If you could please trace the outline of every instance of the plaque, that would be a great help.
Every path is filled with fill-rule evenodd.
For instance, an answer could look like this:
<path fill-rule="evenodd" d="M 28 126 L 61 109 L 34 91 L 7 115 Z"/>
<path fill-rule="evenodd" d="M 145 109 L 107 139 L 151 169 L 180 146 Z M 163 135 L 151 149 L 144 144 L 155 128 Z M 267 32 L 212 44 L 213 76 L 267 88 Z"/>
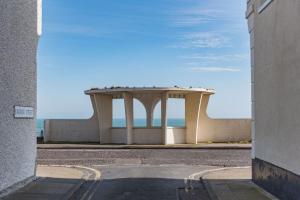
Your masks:
<path fill-rule="evenodd" d="M 29 119 L 33 119 L 34 117 L 34 108 L 30 107 L 16 106 L 14 108 L 14 117 L 17 118 Z"/>

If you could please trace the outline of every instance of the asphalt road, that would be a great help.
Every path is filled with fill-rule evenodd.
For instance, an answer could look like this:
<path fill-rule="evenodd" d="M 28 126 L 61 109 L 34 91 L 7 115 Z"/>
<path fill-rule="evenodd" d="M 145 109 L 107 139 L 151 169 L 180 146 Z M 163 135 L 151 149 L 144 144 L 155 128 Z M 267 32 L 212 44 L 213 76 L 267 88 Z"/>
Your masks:
<path fill-rule="evenodd" d="M 101 180 L 97 182 L 93 188 L 84 199 L 98 200 L 96 199 L 107 200 L 167 200 L 172 199 L 191 200 L 195 199 L 204 200 L 208 200 L 207 192 L 199 181 L 191 178 L 193 174 L 205 171 L 206 170 L 218 168 L 226 166 L 247 166 L 251 164 L 250 154 L 250 150 L 238 150 L 228 149 L 224 150 L 186 149 L 121 149 L 110 150 L 106 149 L 86 150 L 82 149 L 78 150 L 50 149 L 38 149 L 38 164 L 61 165 L 81 165 L 90 167 L 101 171 Z"/>
<path fill-rule="evenodd" d="M 132 165 L 130 166 L 104 166 L 96 168 L 102 172 L 102 177 L 94 193 L 90 194 L 92 200 L 100 199 L 105 200 L 119 200 L 123 199 L 138 200 L 153 200 L 158 199 L 162 200 L 191 199 L 195 199 L 208 200 L 207 192 L 204 189 L 199 181 L 189 180 L 189 176 L 194 173 L 209 169 L 213 169 L 215 167 L 203 166 L 175 166 L 169 165 L 159 166 L 147 165 L 149 166 Z"/>

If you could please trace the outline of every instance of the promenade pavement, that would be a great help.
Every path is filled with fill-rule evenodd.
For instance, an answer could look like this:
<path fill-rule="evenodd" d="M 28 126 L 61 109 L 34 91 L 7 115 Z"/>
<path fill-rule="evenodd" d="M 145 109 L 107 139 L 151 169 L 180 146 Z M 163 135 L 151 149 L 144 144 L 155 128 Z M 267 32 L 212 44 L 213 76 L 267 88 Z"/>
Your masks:
<path fill-rule="evenodd" d="M 277 200 L 277 198 L 268 193 L 258 186 L 251 182 L 251 167 L 242 167 L 240 168 L 224 168 L 203 172 L 199 175 L 202 183 L 207 191 L 211 200 Z"/>

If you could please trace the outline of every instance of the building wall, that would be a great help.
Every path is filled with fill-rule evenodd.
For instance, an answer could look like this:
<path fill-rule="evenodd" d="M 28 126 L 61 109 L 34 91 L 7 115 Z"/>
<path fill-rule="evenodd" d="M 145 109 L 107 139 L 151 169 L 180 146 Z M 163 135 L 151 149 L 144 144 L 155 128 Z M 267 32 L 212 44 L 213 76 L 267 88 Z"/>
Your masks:
<path fill-rule="evenodd" d="M 90 97 L 94 113 L 90 119 L 57 119 L 45 120 L 44 127 L 44 142 L 48 143 L 49 142 L 100 142 L 100 138 L 99 125 L 96 104 L 96 99 L 92 96 Z"/>
<path fill-rule="evenodd" d="M 36 144 L 35 123 L 35 119 L 14 119 L 14 106 L 29 106 L 36 109 L 36 55 L 38 40 L 38 0 L 1 0 L 0 3 L 0 95 L 0 160 L 0 193 L 9 187 L 21 182 L 35 175 Z"/>
<path fill-rule="evenodd" d="M 127 129 L 125 128 L 112 128 L 111 131 L 111 143 L 118 144 L 125 144 L 127 143 L 126 132 L 127 134 Z"/>
<path fill-rule="evenodd" d="M 255 156 L 289 170 L 300 175 L 300 152 L 300 135 L 300 127 L 299 123 L 300 113 L 300 30 L 299 22 L 300 18 L 300 1 L 296 0 L 289 0 L 281 1 L 275 0 L 261 13 L 256 15 L 255 24 L 255 61 L 255 68 L 254 72 L 255 78 L 255 88 L 254 88 L 256 104 L 255 107 L 256 129 L 256 152 Z"/>
<path fill-rule="evenodd" d="M 255 182 L 276 195 L 282 199 L 299 199 L 300 193 L 300 152 L 300 127 L 299 123 L 300 113 L 300 30 L 299 22 L 300 18 L 300 1 L 296 0 L 274 0 L 262 10 L 260 7 L 260 1 L 250 1 L 248 5 L 248 10 L 255 9 L 252 15 L 253 25 L 252 43 L 254 47 L 253 56 L 253 64 L 254 68 L 253 73 L 254 84 L 253 89 L 253 96 L 254 102 L 253 107 L 255 122 L 255 127 L 254 131 L 255 139 L 255 150 L 253 160 L 253 178 Z M 250 19 L 250 15 L 248 15 L 248 21 Z"/>
<path fill-rule="evenodd" d="M 98 126 L 98 122 L 96 120 L 92 118 L 93 119 L 80 120 L 82 119 L 58 120 L 60 119 L 52 120 L 45 120 L 45 126 L 44 141 L 47 142 L 100 142 Z"/>
<path fill-rule="evenodd" d="M 251 141 L 251 119 L 213 119 L 209 117 L 207 113 L 207 109 L 209 101 L 210 96 L 206 95 L 202 100 L 201 109 L 205 111 L 199 114 L 198 126 L 197 137 L 197 142 L 232 142 Z"/>
<path fill-rule="evenodd" d="M 167 137 L 167 142 L 165 143 L 170 144 L 185 144 L 186 142 L 186 129 L 184 128 L 168 127 L 167 130 L 166 135 L 167 133 L 166 139 Z"/>
<path fill-rule="evenodd" d="M 133 131 L 133 144 L 162 144 L 162 132 L 161 128 L 134 128 Z"/>
<path fill-rule="evenodd" d="M 97 121 L 93 119 L 79 120 L 46 120 L 45 125 L 44 141 L 46 142 L 100 142 L 98 125 Z M 197 133 L 198 142 L 232 142 L 251 141 L 251 119 L 211 119 L 207 116 L 201 123 L 201 128 Z M 135 132 L 134 127 L 133 132 L 134 136 L 133 143 L 137 143 L 140 141 L 145 144 L 145 140 L 152 141 L 156 144 L 162 142 L 161 136 L 163 131 L 159 128 L 148 129 L 137 129 Z M 186 144 L 186 128 L 178 128 L 168 127 L 166 136 L 167 144 Z M 111 128 L 109 135 L 109 143 L 126 144 L 126 128 Z M 153 129 L 156 134 L 150 134 Z M 143 135 L 144 139 L 140 139 Z M 151 139 L 151 137 L 155 137 L 155 139 Z"/>
<path fill-rule="evenodd" d="M 247 142 L 251 141 L 251 119 L 212 119 L 207 116 L 201 122 L 200 129 L 198 132 L 198 142 L 214 142 L 218 143 L 227 142 Z"/>

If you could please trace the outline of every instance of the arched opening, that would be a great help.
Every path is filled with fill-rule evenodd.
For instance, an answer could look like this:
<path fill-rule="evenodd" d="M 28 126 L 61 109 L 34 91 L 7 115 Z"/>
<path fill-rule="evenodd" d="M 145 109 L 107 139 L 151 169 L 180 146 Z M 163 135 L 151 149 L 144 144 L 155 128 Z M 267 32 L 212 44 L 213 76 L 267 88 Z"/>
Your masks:
<path fill-rule="evenodd" d="M 139 100 L 134 98 L 133 103 L 133 109 L 134 115 L 133 113 L 134 119 L 134 127 L 146 127 L 147 125 L 147 115 L 146 110 L 144 106 Z"/>
<path fill-rule="evenodd" d="M 154 127 L 161 127 L 161 101 L 158 101 L 154 108 L 153 116 L 152 125 Z"/>
<path fill-rule="evenodd" d="M 170 127 L 185 127 L 185 99 L 174 98 L 170 98 L 168 99 L 167 110 L 167 125 Z"/>
<path fill-rule="evenodd" d="M 125 109 L 124 103 L 124 99 L 113 99 L 113 112 L 112 127 L 117 128 L 122 128 L 126 127 Z"/>

